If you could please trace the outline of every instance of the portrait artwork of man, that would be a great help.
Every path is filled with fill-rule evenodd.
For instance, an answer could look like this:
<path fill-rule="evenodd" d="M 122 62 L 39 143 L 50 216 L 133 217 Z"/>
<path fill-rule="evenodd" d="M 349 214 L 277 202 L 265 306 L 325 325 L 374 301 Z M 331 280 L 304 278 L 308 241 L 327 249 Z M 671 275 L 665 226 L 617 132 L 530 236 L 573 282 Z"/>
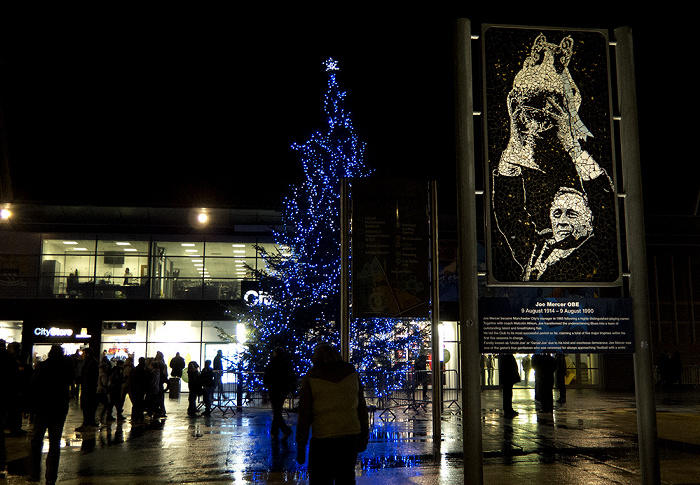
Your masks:
<path fill-rule="evenodd" d="M 615 198 L 613 181 L 605 166 L 612 167 L 610 143 L 592 141 L 595 137 L 580 117 L 584 97 L 575 82 L 569 69 L 575 45 L 572 35 L 561 35 L 558 44 L 548 42 L 546 34 L 538 33 L 532 43 L 529 52 L 510 85 L 505 104 L 507 111 L 507 143 L 504 135 L 499 138 L 505 147 L 498 151 L 499 137 L 489 133 L 492 217 L 491 232 L 492 249 L 491 270 L 495 280 L 506 282 L 614 282 L 619 275 Z M 610 127 L 605 125 L 606 112 L 598 115 L 603 139 L 610 137 Z M 598 100 L 599 105 L 605 106 L 603 93 L 587 94 L 585 99 Z M 513 29 L 523 38 L 532 37 L 533 31 Z M 495 109 L 490 112 L 489 125 L 498 126 L 492 121 Z M 495 104 L 495 95 L 490 97 L 487 90 L 487 101 Z M 605 164 L 598 163 L 598 157 L 605 158 Z"/>

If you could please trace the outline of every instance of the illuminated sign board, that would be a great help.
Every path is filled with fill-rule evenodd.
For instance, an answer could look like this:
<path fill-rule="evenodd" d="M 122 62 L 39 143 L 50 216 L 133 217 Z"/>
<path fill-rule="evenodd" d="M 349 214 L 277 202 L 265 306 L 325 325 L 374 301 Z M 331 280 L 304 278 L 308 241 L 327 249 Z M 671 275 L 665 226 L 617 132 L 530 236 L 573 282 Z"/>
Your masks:
<path fill-rule="evenodd" d="M 72 329 L 64 329 L 56 327 L 46 328 L 40 327 L 34 328 L 34 335 L 38 336 L 49 337 L 71 337 L 74 333 Z"/>
<path fill-rule="evenodd" d="M 34 342 L 73 342 L 79 340 L 87 340 L 92 338 L 92 334 L 88 332 L 88 328 L 84 327 L 75 328 L 58 326 L 41 325 L 33 328 L 26 328 L 27 336 L 31 336 Z"/>
<path fill-rule="evenodd" d="M 481 298 L 479 305 L 481 332 L 480 348 L 482 353 L 518 353 L 561 352 L 569 354 L 582 353 L 634 353 L 634 326 L 632 318 L 632 299 L 605 298 Z"/>
<path fill-rule="evenodd" d="M 269 294 L 262 291 L 253 290 L 249 290 L 243 295 L 243 300 L 251 306 L 263 305 L 266 306 L 270 305 L 271 301 L 271 297 Z"/>

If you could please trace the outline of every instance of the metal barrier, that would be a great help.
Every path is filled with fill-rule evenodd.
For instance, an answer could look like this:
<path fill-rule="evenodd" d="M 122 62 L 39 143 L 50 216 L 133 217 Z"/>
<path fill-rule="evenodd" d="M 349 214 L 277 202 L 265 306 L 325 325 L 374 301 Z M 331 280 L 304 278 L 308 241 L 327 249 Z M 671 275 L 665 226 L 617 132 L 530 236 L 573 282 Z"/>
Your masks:
<path fill-rule="evenodd" d="M 683 364 L 680 376 L 680 386 L 689 386 L 695 388 L 700 388 L 700 365 L 696 364 Z M 663 378 L 659 370 L 658 366 L 654 366 L 655 381 L 658 386 L 664 386 Z M 670 385 L 674 385 L 677 383 L 675 382 Z"/>
<path fill-rule="evenodd" d="M 455 369 L 448 369 L 443 371 L 445 376 L 443 380 L 443 412 L 446 411 L 461 413 L 461 407 L 459 403 L 459 399 L 461 388 L 461 384 L 458 371 Z"/>
<path fill-rule="evenodd" d="M 432 371 L 428 370 L 387 372 L 383 371 L 369 371 L 361 372 L 361 378 L 365 386 L 365 395 L 370 409 L 381 410 L 379 418 L 393 420 L 396 416 L 395 411 L 402 410 L 404 414 L 410 411 L 421 412 L 427 411 L 427 406 L 432 400 Z M 454 413 L 462 412 L 459 402 L 460 387 L 459 382 L 459 376 L 456 369 L 442 370 L 443 402 L 443 411 L 447 410 Z"/>
<path fill-rule="evenodd" d="M 212 405 L 212 409 L 219 409 L 225 414 L 231 411 L 235 416 L 235 409 L 244 407 L 253 408 L 267 408 L 269 404 L 267 392 L 262 383 L 264 372 L 257 372 L 230 370 L 215 371 L 215 385 Z M 285 408 L 287 413 L 296 409 L 297 402 L 296 389 L 289 393 Z M 198 411 L 204 406 L 201 396 L 198 400 Z"/>
<path fill-rule="evenodd" d="M 361 379 L 365 387 L 365 396 L 370 410 L 381 410 L 380 418 L 395 418 L 395 411 L 399 410 L 405 413 L 412 412 L 427 412 L 427 406 L 432 400 L 432 370 L 401 370 L 392 372 L 381 370 L 360 372 Z M 235 413 L 234 409 L 243 407 L 256 408 L 269 408 L 268 394 L 262 383 L 264 372 L 256 372 L 229 370 L 227 371 L 218 371 L 212 405 L 212 409 L 218 409 L 225 413 L 230 412 Z M 454 369 L 442 370 L 443 402 L 443 411 L 461 412 L 459 401 L 460 385 L 458 372 Z M 297 388 L 287 398 L 285 412 L 295 411 L 298 404 Z"/>

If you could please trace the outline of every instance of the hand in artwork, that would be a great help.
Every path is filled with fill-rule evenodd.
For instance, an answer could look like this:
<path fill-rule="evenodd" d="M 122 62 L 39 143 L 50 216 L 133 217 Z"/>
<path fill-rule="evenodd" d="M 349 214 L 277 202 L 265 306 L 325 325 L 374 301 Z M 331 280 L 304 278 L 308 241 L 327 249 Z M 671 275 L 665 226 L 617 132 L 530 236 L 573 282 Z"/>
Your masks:
<path fill-rule="evenodd" d="M 572 118 L 570 110 L 565 107 L 566 102 L 564 96 L 548 96 L 546 109 L 550 117 L 554 122 L 557 128 L 557 137 L 565 150 L 570 155 L 572 160 L 576 160 L 581 152 L 581 148 L 579 140 L 574 133 Z"/>
<path fill-rule="evenodd" d="M 606 171 L 602 168 L 599 165 L 591 155 L 586 151 L 581 151 L 578 156 L 574 160 L 574 164 L 578 173 L 578 174 L 582 181 L 590 181 L 602 175 L 607 175 Z M 612 187 L 612 181 L 610 181 L 610 187 Z"/>
<path fill-rule="evenodd" d="M 535 159 L 535 149 L 538 143 L 542 141 L 547 137 L 557 139 L 569 153 L 573 153 L 578 143 L 570 128 L 570 114 L 564 109 L 565 99 L 563 95 L 555 91 L 538 89 L 513 88 L 508 96 L 507 104 L 510 120 L 510 137 L 509 142 L 501 157 L 501 163 L 541 170 L 539 163 Z M 515 168 L 504 165 L 503 169 L 498 168 L 502 175 L 506 175 Z"/>
<path fill-rule="evenodd" d="M 501 157 L 499 168 L 499 173 L 506 175 L 520 175 L 520 166 L 536 169 L 540 169 L 534 158 L 534 150 L 537 137 L 546 128 L 535 109 L 527 105 L 523 94 L 518 89 L 514 89 L 509 93 L 507 103 L 510 120 L 510 138 L 508 144 Z"/>

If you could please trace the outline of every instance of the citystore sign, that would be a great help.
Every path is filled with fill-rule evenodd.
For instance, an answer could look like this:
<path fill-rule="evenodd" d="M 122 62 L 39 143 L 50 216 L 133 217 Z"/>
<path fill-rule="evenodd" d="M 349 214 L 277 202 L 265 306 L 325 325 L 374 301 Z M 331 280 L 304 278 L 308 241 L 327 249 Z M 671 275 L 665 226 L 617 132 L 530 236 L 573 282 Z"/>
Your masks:
<path fill-rule="evenodd" d="M 44 337 L 71 337 L 74 333 L 73 329 L 67 329 L 56 327 L 46 328 L 38 327 L 34 329 L 34 335 Z"/>
<path fill-rule="evenodd" d="M 73 343 L 88 340 L 92 338 L 91 333 L 87 327 L 80 327 L 76 328 L 52 326 L 39 326 L 27 329 L 25 336 L 30 339 L 35 343 L 43 343 L 41 342 L 52 343 L 58 342 L 65 343 Z"/>
<path fill-rule="evenodd" d="M 267 292 L 252 290 L 248 290 L 244 295 L 243 300 L 250 306 L 270 306 L 272 302 L 271 296 Z"/>

